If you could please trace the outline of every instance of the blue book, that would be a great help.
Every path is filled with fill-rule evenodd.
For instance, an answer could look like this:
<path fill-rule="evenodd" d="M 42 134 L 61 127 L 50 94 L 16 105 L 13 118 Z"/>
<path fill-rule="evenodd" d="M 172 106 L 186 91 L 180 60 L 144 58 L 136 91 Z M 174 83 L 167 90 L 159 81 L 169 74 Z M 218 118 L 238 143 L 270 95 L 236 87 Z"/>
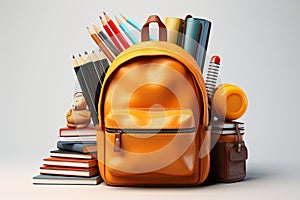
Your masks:
<path fill-rule="evenodd" d="M 211 22 L 207 20 L 198 18 L 186 18 L 186 23 L 184 41 L 183 48 L 191 54 L 196 60 L 202 72 L 203 72 L 204 63 L 206 54 L 211 26 Z"/>
<path fill-rule="evenodd" d="M 76 143 L 60 141 L 57 141 L 57 148 L 61 150 L 77 152 L 82 153 L 88 153 L 95 152 L 97 151 L 97 147 L 96 142 L 92 142 Z"/>
<path fill-rule="evenodd" d="M 200 20 L 192 18 L 187 18 L 185 28 L 183 48 L 187 51 L 195 58 L 196 58 L 196 55 L 198 46 L 198 42 L 199 42 L 202 29 L 202 25 Z"/>
<path fill-rule="evenodd" d="M 202 29 L 199 43 L 196 55 L 196 60 L 199 66 L 200 66 L 201 72 L 203 72 L 204 65 L 206 54 L 207 49 L 208 45 L 209 38 L 211 26 L 211 22 L 207 20 L 203 19 L 198 19 L 202 25 Z"/>

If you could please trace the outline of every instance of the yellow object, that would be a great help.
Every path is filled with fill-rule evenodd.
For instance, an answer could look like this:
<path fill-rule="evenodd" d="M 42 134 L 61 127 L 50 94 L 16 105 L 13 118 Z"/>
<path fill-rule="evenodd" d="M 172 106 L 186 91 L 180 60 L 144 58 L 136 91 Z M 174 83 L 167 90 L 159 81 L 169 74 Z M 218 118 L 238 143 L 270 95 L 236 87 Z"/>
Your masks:
<path fill-rule="evenodd" d="M 99 123 L 102 130 L 97 130 L 98 164 L 102 178 L 109 185 L 131 186 L 138 185 L 142 186 L 149 185 L 197 185 L 205 181 L 209 173 L 210 159 L 209 155 L 210 147 L 210 134 L 208 130 L 208 99 L 204 80 L 197 62 L 189 53 L 175 44 L 164 41 L 144 41 L 128 48 L 119 54 L 109 67 L 102 86 L 98 105 Z M 166 39 L 166 32 L 160 32 L 160 38 Z M 151 18 L 157 20 L 158 16 Z M 160 27 L 164 25 L 160 22 Z"/>
<path fill-rule="evenodd" d="M 167 17 L 165 19 L 165 25 L 167 29 L 168 33 L 168 36 L 167 41 L 173 43 L 177 43 L 178 34 L 180 29 L 180 27 L 182 23 L 182 19 L 181 18 L 177 18 Z"/>
<path fill-rule="evenodd" d="M 209 167 L 210 135 L 206 129 L 208 121 L 207 94 L 205 88 L 205 84 L 199 67 L 191 55 L 175 44 L 161 41 L 148 41 L 134 45 L 121 53 L 110 66 L 104 81 L 100 96 L 98 111 L 100 125 L 104 131 L 99 131 L 97 135 L 98 157 L 100 172 L 105 182 L 111 185 L 196 185 L 201 183 L 208 177 Z M 114 133 L 106 131 L 113 128 L 116 133 L 120 129 L 132 129 L 132 121 L 141 126 L 146 126 L 148 131 L 152 129 L 150 125 L 166 122 L 159 126 L 162 129 L 176 129 L 180 126 L 185 127 L 190 121 L 184 121 L 186 112 L 191 113 L 186 115 L 194 123 L 195 131 L 187 133 L 178 133 L 174 131 L 167 134 L 154 134 L 136 133 L 142 128 L 134 127 L 134 134 Z M 122 116 L 118 111 L 124 107 Z M 188 107 L 190 111 L 183 110 Z M 112 115 L 115 111 L 118 115 Z"/>
<path fill-rule="evenodd" d="M 227 120 L 235 120 L 241 117 L 246 112 L 248 104 L 247 96 L 246 95 L 242 89 L 234 85 L 228 84 L 222 84 L 216 88 L 213 98 L 213 108 L 215 112 L 216 117 Z"/>

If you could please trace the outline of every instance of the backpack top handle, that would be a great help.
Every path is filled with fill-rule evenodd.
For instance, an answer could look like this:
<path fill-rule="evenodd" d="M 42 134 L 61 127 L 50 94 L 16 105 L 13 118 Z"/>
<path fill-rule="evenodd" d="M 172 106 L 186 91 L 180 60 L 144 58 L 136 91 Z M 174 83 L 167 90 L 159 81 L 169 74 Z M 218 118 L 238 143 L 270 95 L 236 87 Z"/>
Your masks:
<path fill-rule="evenodd" d="M 149 24 L 153 22 L 157 23 L 159 28 L 159 41 L 167 41 L 167 33 L 166 26 L 164 24 L 157 15 L 152 15 L 150 16 L 149 16 L 145 24 L 143 25 L 141 33 L 141 38 L 142 42 L 147 41 L 149 41 Z"/>

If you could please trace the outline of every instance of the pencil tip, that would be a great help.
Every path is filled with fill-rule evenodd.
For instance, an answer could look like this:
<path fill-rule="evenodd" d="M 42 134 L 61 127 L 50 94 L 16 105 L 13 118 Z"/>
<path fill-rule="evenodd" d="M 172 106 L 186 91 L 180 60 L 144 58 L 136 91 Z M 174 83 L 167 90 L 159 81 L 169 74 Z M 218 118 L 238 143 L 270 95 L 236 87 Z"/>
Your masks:
<path fill-rule="evenodd" d="M 102 18 L 103 17 L 99 16 L 100 20 L 102 20 Z"/>
<path fill-rule="evenodd" d="M 89 29 L 88 25 L 86 28 Z"/>
<path fill-rule="evenodd" d="M 88 52 L 87 51 L 84 52 L 87 56 Z"/>
<path fill-rule="evenodd" d="M 92 53 L 94 53 L 94 50 L 92 50 Z"/>
<path fill-rule="evenodd" d="M 105 14 L 107 13 L 103 12 L 104 15 L 107 15 Z"/>
<path fill-rule="evenodd" d="M 81 57 L 81 54 L 79 54 L 79 57 Z"/>
<path fill-rule="evenodd" d="M 75 59 L 75 57 L 76 56 L 72 55 L 72 58 Z"/>

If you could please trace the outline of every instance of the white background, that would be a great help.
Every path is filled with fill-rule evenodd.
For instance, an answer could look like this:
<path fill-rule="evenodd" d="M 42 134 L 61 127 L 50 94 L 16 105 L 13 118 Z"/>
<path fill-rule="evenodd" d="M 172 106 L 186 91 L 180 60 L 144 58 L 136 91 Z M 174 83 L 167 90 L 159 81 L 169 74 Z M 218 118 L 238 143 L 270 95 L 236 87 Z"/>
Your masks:
<path fill-rule="evenodd" d="M 298 124 L 300 95 L 299 94 L 299 22 L 299 1 L 261 1 L 257 0 L 247 1 L 204 1 L 200 0 L 182 1 L 178 0 L 144 1 L 131 0 L 121 1 L 108 0 L 102 1 L 57 0 L 47 1 L 30 0 L 26 1 L 3 0 L 0 7 L 0 53 L 1 121 L 1 167 L 0 190 L 5 199 L 62 199 L 68 197 L 75 199 L 94 198 L 102 199 L 122 197 L 129 199 L 161 198 L 184 199 L 224 199 L 283 198 L 296 199 L 299 186 L 300 149 Z M 49 156 L 49 151 L 55 148 L 58 128 L 65 125 L 65 114 L 70 107 L 76 79 L 73 69 L 71 59 L 72 54 L 82 53 L 86 50 L 90 51 L 96 47 L 86 30 L 86 26 L 93 22 L 100 25 L 98 17 L 105 10 L 110 16 L 124 14 L 143 24 L 150 14 L 157 14 L 163 19 L 168 16 L 175 17 L 183 17 L 187 14 L 210 20 L 213 24 L 209 41 L 208 55 L 221 55 L 221 77 L 224 82 L 238 85 L 246 92 L 249 102 L 248 110 L 241 120 L 246 123 L 246 142 L 249 149 L 248 172 L 246 181 L 233 184 L 222 184 L 192 188 L 113 188 L 103 184 L 96 186 L 32 186 L 31 177 L 37 174 L 43 158 Z"/>

